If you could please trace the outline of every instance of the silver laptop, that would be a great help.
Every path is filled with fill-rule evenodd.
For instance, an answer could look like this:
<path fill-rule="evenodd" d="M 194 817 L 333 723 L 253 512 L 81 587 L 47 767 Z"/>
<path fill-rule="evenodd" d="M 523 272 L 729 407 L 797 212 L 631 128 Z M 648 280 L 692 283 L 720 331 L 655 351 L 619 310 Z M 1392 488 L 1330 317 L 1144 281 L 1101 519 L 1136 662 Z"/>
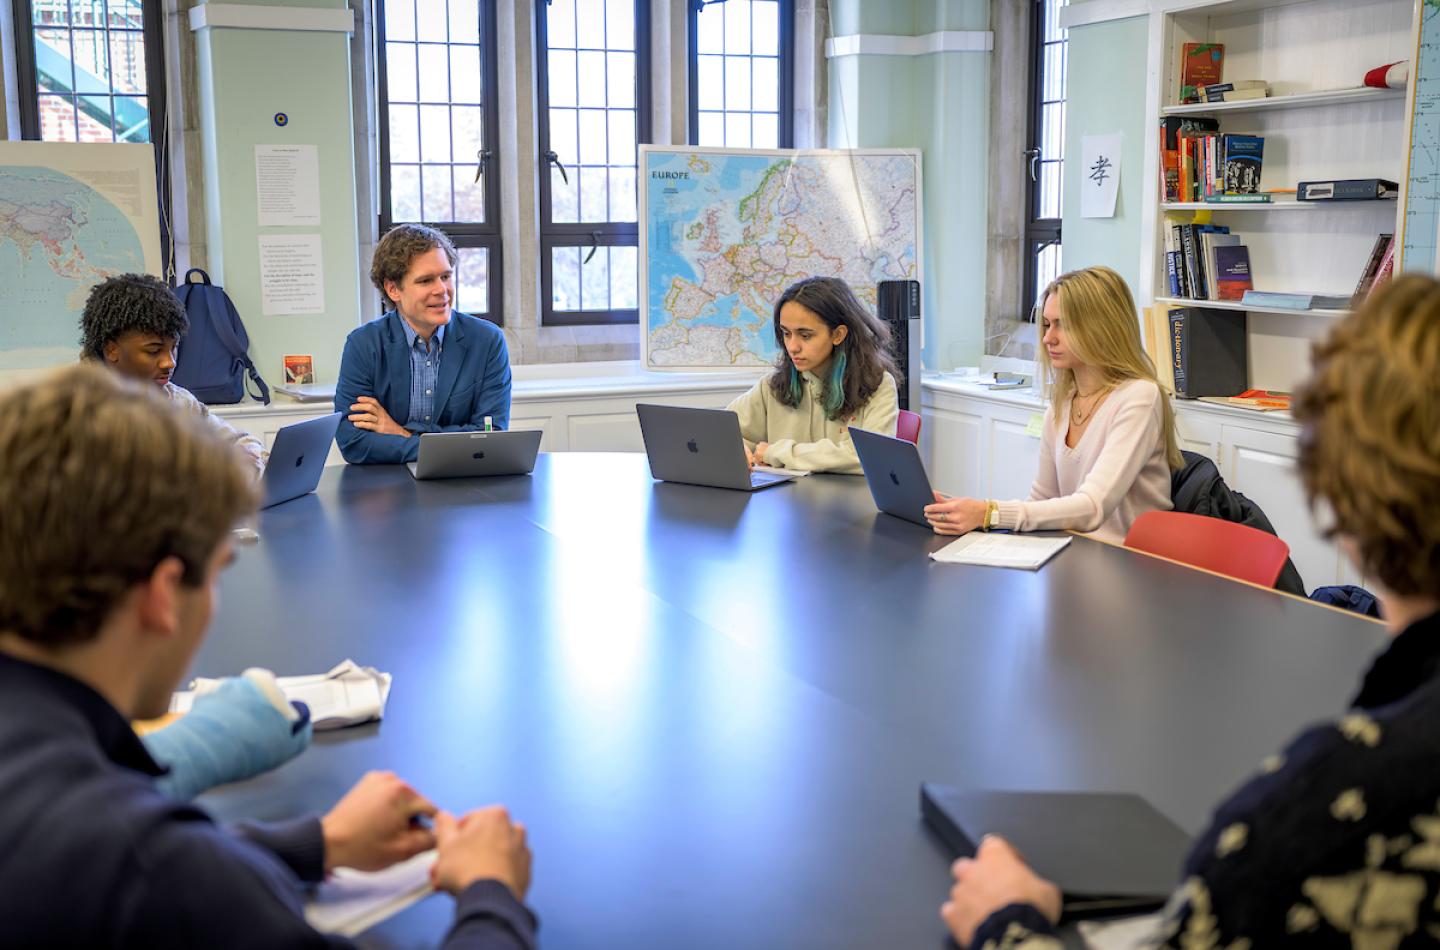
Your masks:
<path fill-rule="evenodd" d="M 468 431 L 421 434 L 417 460 L 406 464 L 415 479 L 501 476 L 529 474 L 533 471 L 543 433 L 539 430 L 512 430 L 508 431 Z"/>
<path fill-rule="evenodd" d="M 283 427 L 276 434 L 263 477 L 263 501 L 260 508 L 268 508 L 310 493 L 316 488 L 325 466 L 342 414 L 336 412 L 318 418 Z"/>
<path fill-rule="evenodd" d="M 652 476 L 658 480 L 747 491 L 757 490 L 793 480 L 794 476 L 788 474 L 750 471 L 737 415 L 733 411 L 644 404 L 636 405 Z"/>
<path fill-rule="evenodd" d="M 917 447 L 911 442 L 851 426 L 848 430 L 876 505 L 881 512 L 929 527 L 923 512 L 926 506 L 934 503 L 935 499 Z"/>

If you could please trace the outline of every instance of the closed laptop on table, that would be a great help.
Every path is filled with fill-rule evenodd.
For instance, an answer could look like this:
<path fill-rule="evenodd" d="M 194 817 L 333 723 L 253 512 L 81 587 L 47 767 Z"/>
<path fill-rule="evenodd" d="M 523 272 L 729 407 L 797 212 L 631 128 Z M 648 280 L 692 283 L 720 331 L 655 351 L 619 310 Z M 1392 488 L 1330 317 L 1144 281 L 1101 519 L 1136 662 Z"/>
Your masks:
<path fill-rule="evenodd" d="M 777 472 L 756 472 L 750 470 L 737 414 L 731 411 L 645 404 L 636 404 L 646 452 L 653 477 L 659 480 L 746 491 L 762 489 L 793 480 L 794 476 Z"/>
<path fill-rule="evenodd" d="M 406 464 L 415 479 L 431 479 L 517 475 L 528 474 L 533 471 L 543 433 L 539 430 L 469 431 L 421 434 L 417 460 Z"/>
<path fill-rule="evenodd" d="M 1111 793 L 1000 791 L 957 789 L 925 783 L 921 788 L 921 812 L 926 823 L 957 856 L 972 856 L 984 835 L 997 834 L 1013 844 L 1036 873 L 1057 885 L 1063 893 L 1063 919 L 1143 913 L 1162 907 L 1177 884 L 1191 841 L 1187 834 L 1138 795 Z"/>

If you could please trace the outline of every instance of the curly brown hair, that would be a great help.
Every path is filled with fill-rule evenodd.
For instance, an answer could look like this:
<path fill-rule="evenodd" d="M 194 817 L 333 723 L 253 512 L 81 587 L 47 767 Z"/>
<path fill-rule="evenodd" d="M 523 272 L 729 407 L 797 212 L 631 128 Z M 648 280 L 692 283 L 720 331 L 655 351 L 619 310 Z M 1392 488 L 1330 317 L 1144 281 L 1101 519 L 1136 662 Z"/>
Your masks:
<path fill-rule="evenodd" d="M 1323 500 L 1334 514 L 1327 533 L 1352 538 L 1363 568 L 1398 596 L 1440 595 L 1440 282 L 1426 276 L 1408 275 L 1397 278 L 1334 328 L 1328 339 L 1314 347 L 1314 375 L 1295 394 L 1293 414 L 1303 426 L 1298 467 L 1312 505 Z"/>
<path fill-rule="evenodd" d="M 838 390 L 834 389 L 832 380 L 827 379 L 822 399 L 828 419 L 837 420 L 853 417 L 880 387 L 887 372 L 901 385 L 901 375 L 891 354 L 891 334 L 888 326 L 865 307 L 843 279 L 829 277 L 809 277 L 796 282 L 785 290 L 775 304 L 773 318 L 775 340 L 781 348 L 768 384 L 779 403 L 792 408 L 799 405 L 803 395 L 798 373 L 785 349 L 780 313 L 785 304 L 794 302 L 812 312 L 831 329 L 844 325 L 848 330 L 845 340 L 837 346 L 832 361 L 843 356 L 843 380 Z"/>
<path fill-rule="evenodd" d="M 255 508 L 255 484 L 239 450 L 215 434 L 205 419 L 172 406 L 153 385 L 135 383 L 86 361 L 56 372 L 44 380 L 8 390 L 0 400 L 0 497 L 6 500 L 0 523 L 0 629 L 50 651 L 93 640 L 117 603 L 167 557 L 176 557 L 184 567 L 183 582 L 193 587 L 205 582 L 208 562 L 235 522 Z"/>
<path fill-rule="evenodd" d="M 443 249 L 452 267 L 456 265 L 458 258 L 457 252 L 449 237 L 439 230 L 418 224 L 402 224 L 396 226 L 382 237 L 374 252 L 370 273 L 371 282 L 386 300 L 390 301 L 385 285 L 387 281 L 400 285 L 414 258 L 438 247 Z"/>

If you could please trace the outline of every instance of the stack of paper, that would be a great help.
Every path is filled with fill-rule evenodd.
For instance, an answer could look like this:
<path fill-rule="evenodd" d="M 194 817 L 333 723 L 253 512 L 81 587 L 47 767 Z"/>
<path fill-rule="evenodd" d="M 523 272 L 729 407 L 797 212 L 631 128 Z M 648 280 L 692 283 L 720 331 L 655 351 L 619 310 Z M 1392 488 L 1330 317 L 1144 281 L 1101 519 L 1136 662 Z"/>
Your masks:
<path fill-rule="evenodd" d="M 353 937 L 407 908 L 433 892 L 429 873 L 437 858 L 437 851 L 429 850 L 381 871 L 365 872 L 347 868 L 336 869 L 316 890 L 305 906 L 305 916 L 308 923 L 318 931 L 349 937 Z"/>
<path fill-rule="evenodd" d="M 315 730 L 336 729 L 382 719 L 393 677 L 369 667 L 362 667 L 348 659 L 327 673 L 315 675 L 278 677 L 276 683 L 289 700 L 304 702 L 309 708 Z M 221 680 L 197 677 L 190 685 L 190 691 L 177 692 L 172 698 L 170 711 L 176 713 L 187 712 L 195 698 L 217 688 Z"/>
<path fill-rule="evenodd" d="M 1070 542 L 1070 536 L 1052 538 L 992 533 L 972 532 L 930 555 L 932 559 L 944 563 L 959 563 L 1036 570 Z"/>

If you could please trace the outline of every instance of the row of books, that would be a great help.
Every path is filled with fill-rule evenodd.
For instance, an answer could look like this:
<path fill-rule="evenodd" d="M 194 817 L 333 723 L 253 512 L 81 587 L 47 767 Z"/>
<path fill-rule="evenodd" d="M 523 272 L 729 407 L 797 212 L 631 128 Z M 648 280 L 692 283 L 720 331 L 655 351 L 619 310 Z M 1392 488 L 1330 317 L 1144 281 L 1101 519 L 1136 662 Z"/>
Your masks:
<path fill-rule="evenodd" d="M 1174 224 L 1165 230 L 1165 262 L 1171 296 L 1189 299 L 1239 301 L 1252 286 L 1249 253 L 1238 235 L 1231 234 L 1228 226 L 1185 224 Z"/>
<path fill-rule="evenodd" d="M 1194 202 L 1222 196 L 1259 194 L 1265 140 L 1262 136 L 1218 133 L 1218 122 L 1212 119 L 1181 117 L 1162 118 L 1162 201 Z"/>

